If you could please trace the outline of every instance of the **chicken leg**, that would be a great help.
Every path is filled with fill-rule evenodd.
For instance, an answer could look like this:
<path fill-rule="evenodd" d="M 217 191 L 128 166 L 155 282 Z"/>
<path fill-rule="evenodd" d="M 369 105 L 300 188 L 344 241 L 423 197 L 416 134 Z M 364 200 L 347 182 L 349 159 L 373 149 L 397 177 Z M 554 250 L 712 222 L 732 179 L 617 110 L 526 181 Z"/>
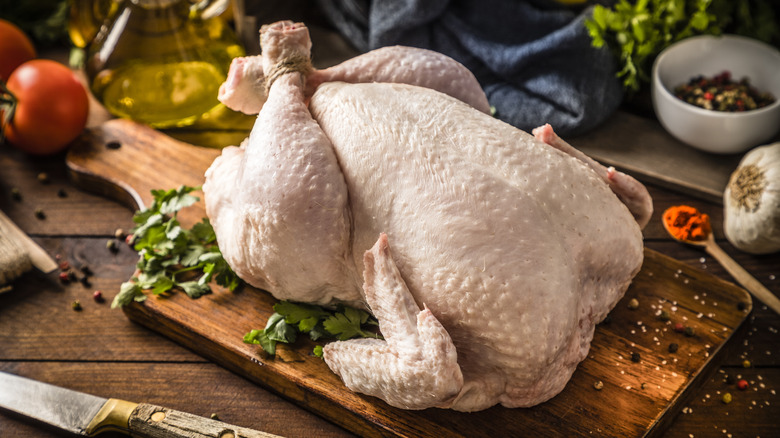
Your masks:
<path fill-rule="evenodd" d="M 280 299 L 293 299 L 324 304 L 337 300 L 353 302 L 361 301 L 359 280 L 348 274 L 353 271 L 350 244 L 350 220 L 347 205 L 347 189 L 331 143 L 307 109 L 303 95 L 303 72 L 292 71 L 278 77 L 270 86 L 267 100 L 244 147 L 226 147 L 207 172 L 204 188 L 207 213 L 215 227 L 225 259 L 238 275 L 252 285 L 267 290 Z M 308 59 L 308 30 L 285 21 L 263 29 L 264 52 L 270 65 L 280 60 L 273 57 Z M 286 272 L 290 269 L 300 273 L 294 276 L 275 276 L 274 272 Z M 308 245 L 299 245 L 302 236 L 306 236 Z"/>

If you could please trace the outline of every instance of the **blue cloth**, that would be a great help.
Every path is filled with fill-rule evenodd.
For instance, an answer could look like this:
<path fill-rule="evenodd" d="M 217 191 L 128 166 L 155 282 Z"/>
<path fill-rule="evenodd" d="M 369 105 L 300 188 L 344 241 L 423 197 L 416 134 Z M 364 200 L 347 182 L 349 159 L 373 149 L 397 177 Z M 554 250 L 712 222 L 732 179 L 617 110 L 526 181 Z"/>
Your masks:
<path fill-rule="evenodd" d="M 323 12 L 344 36 L 361 52 L 389 45 L 404 45 L 434 50 L 454 58 L 472 71 L 483 88 L 491 105 L 495 107 L 499 118 L 521 129 L 528 131 L 549 122 L 559 134 L 568 136 L 580 134 L 596 126 L 607 118 L 621 103 L 623 96 L 622 86 L 616 76 L 616 62 L 606 47 L 594 49 L 583 21 L 590 15 L 590 8 L 578 13 L 551 0 L 318 0 Z"/>

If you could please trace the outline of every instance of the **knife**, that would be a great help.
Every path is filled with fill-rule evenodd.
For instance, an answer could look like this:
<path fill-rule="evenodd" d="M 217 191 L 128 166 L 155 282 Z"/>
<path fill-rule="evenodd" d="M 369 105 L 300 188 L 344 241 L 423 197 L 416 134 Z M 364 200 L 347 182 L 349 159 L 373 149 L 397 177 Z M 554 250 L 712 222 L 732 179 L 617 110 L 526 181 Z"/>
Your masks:
<path fill-rule="evenodd" d="M 31 418 L 55 427 L 82 436 L 92 436 L 109 431 L 116 431 L 135 436 L 151 438 L 159 437 L 224 438 L 282 438 L 276 435 L 232 425 L 219 421 L 145 403 L 134 403 L 113 398 L 107 399 L 55 386 L 0 371 L 0 408 Z"/>

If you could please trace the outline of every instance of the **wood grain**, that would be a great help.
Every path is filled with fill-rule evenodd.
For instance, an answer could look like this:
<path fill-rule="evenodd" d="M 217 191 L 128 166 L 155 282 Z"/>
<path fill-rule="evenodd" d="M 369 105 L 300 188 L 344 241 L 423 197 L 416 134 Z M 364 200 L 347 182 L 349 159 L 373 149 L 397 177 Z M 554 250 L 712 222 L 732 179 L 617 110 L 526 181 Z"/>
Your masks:
<path fill-rule="evenodd" d="M 246 287 L 234 292 L 220 291 L 193 301 L 180 293 L 164 298 L 155 298 L 124 308 L 128 318 L 165 335 L 205 357 L 364 437 L 368 436 L 479 436 L 658 436 L 695 390 L 709 378 L 719 352 L 744 322 L 751 308 L 751 299 L 745 290 L 648 249 L 643 268 L 624 298 L 611 314 L 611 322 L 598 326 L 589 356 L 579 367 L 564 391 L 548 402 L 530 409 L 508 409 L 497 407 L 468 415 L 446 410 L 405 411 L 393 408 L 378 400 L 348 391 L 320 359 L 311 354 L 314 344 L 306 339 L 280 348 L 276 357 L 268 357 L 255 346 L 243 344 L 242 335 L 252 329 L 263 327 L 275 300 L 267 293 Z M 183 143 L 158 139 L 155 131 L 138 134 L 133 122 L 111 121 L 92 133 L 67 155 L 69 165 L 78 182 L 88 181 L 93 189 L 105 178 L 112 190 L 129 191 L 125 198 L 142 205 L 149 201 L 149 189 L 173 187 L 183 183 L 198 186 L 215 150 L 199 150 Z M 189 219 L 196 222 L 204 215 L 202 202 L 191 209 Z M 694 330 L 690 337 L 671 329 L 677 321 Z M 105 149 L 106 141 L 123 141 L 120 149 Z M 640 303 L 638 310 L 628 310 L 627 301 L 635 297 Z M 665 309 L 672 319 L 663 322 L 658 316 Z M 670 342 L 680 345 L 675 354 L 668 351 Z M 603 381 L 604 388 L 596 391 L 594 382 Z M 632 361 L 632 353 L 638 353 L 638 362 Z M 153 168 L 150 162 L 167 163 Z M 182 155 L 193 159 L 178 161 Z"/>
<path fill-rule="evenodd" d="M 204 172 L 221 150 L 193 146 L 174 139 L 147 126 L 126 119 L 114 119 L 86 131 L 73 146 L 67 157 L 67 163 L 72 177 L 77 185 L 121 202 L 133 209 L 143 208 L 152 201 L 151 190 L 176 188 L 182 185 L 199 186 L 204 182 Z M 191 225 L 203 218 L 203 212 L 192 209 L 181 212 L 178 217 L 183 225 Z"/>

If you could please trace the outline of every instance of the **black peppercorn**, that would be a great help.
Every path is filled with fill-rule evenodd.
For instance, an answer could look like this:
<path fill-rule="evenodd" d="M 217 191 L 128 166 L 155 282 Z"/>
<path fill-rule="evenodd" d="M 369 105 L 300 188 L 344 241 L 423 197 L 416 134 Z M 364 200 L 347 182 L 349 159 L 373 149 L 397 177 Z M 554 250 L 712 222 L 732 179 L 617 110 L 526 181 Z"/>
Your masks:
<path fill-rule="evenodd" d="M 640 360 L 641 358 L 639 353 L 637 352 L 632 352 L 631 357 L 631 361 L 636 363 L 640 362 Z"/>
<path fill-rule="evenodd" d="M 668 345 L 668 350 L 670 353 L 674 353 L 678 351 L 679 347 L 677 343 L 672 343 Z"/>

